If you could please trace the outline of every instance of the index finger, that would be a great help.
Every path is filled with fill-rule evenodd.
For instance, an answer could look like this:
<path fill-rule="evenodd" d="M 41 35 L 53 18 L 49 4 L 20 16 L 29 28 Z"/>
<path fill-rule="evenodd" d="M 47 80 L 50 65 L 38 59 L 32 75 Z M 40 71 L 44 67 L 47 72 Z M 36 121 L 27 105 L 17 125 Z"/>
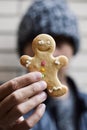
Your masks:
<path fill-rule="evenodd" d="M 0 86 L 0 101 L 10 94 L 14 91 L 21 88 L 26 86 L 30 84 L 38 81 L 41 80 L 42 76 L 43 75 L 39 72 L 32 72 L 30 73 L 29 73 L 19 77 L 17 77 L 11 80 Z"/>

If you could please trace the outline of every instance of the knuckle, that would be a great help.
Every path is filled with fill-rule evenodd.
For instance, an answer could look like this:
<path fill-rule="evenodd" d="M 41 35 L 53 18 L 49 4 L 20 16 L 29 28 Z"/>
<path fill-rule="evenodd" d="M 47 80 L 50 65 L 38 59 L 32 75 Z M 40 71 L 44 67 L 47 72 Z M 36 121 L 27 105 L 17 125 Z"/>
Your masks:
<path fill-rule="evenodd" d="M 31 119 L 31 121 L 27 121 L 27 119 L 25 122 L 28 129 L 30 129 L 34 127 L 34 123 Z"/>
<path fill-rule="evenodd" d="M 41 81 L 37 82 L 33 84 L 32 83 L 32 88 L 34 92 L 41 92 L 41 91 L 46 89 L 47 85 L 45 82 L 46 81 Z"/>
<path fill-rule="evenodd" d="M 38 86 L 33 84 L 31 86 L 32 93 L 36 93 L 38 90 L 38 88 L 37 90 Z"/>
<path fill-rule="evenodd" d="M 18 103 L 20 103 L 22 100 L 22 95 L 20 91 L 16 92 L 16 91 L 12 93 L 11 97 L 13 102 Z"/>
<path fill-rule="evenodd" d="M 31 83 L 33 79 L 32 80 L 32 76 L 30 76 L 30 72 L 28 75 L 27 73 L 24 77 L 23 75 L 24 79 L 24 83 L 26 84 L 27 82 L 27 85 Z"/>
<path fill-rule="evenodd" d="M 12 93 L 11 97 L 13 102 L 17 102 L 18 101 L 18 97 L 15 91 L 14 93 Z"/>
<path fill-rule="evenodd" d="M 32 92 L 36 93 L 42 90 L 41 85 L 38 81 L 37 83 L 32 84 L 31 86 Z"/>
<path fill-rule="evenodd" d="M 41 112 L 36 112 L 37 117 L 38 121 L 42 116 Z"/>
<path fill-rule="evenodd" d="M 13 91 L 17 90 L 17 82 L 14 78 L 13 80 L 10 80 L 9 83 L 10 83 L 9 88 Z"/>
<path fill-rule="evenodd" d="M 38 95 L 36 96 L 35 97 L 34 99 L 33 97 L 33 104 L 39 103 L 41 100 L 41 99 Z"/>
<path fill-rule="evenodd" d="M 21 108 L 20 106 L 16 106 L 16 108 L 15 109 L 20 116 L 24 114 L 24 113 Z"/>

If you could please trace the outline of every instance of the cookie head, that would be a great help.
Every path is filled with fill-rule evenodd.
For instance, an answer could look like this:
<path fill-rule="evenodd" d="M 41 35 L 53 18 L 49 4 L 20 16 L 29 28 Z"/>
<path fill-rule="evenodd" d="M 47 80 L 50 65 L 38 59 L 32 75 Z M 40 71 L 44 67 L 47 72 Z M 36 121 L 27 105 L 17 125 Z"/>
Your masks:
<path fill-rule="evenodd" d="M 55 49 L 55 42 L 53 38 L 49 35 L 45 34 L 41 34 L 37 36 L 33 41 L 32 46 L 34 53 L 39 52 L 39 51 L 42 52 L 46 52 L 53 53 Z"/>

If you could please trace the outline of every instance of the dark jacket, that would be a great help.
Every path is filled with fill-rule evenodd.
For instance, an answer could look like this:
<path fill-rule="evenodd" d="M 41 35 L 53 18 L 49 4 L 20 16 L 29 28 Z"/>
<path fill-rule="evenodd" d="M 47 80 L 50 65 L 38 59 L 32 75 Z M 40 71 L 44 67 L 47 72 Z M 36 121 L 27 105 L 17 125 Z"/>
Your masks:
<path fill-rule="evenodd" d="M 76 122 L 75 126 L 75 130 L 87 130 L 87 95 L 85 94 L 80 93 L 77 89 L 77 87 L 73 80 L 72 79 L 68 77 L 67 80 L 68 83 L 71 88 L 72 91 L 75 97 L 75 124 Z M 54 104 L 52 100 L 53 99 L 48 98 L 46 102 L 47 108 L 45 113 L 41 120 L 36 124 L 34 128 L 31 129 L 34 130 L 59 130 L 58 126 L 56 124 L 57 117 L 56 116 L 56 109 L 57 109 Z"/>

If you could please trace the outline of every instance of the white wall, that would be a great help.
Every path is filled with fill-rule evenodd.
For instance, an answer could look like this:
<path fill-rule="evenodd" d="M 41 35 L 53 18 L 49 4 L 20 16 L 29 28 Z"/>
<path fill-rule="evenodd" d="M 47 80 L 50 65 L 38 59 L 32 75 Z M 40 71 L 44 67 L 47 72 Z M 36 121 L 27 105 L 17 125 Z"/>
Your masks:
<path fill-rule="evenodd" d="M 81 38 L 81 45 L 80 50 L 77 56 L 74 58 L 73 59 L 71 63 L 70 69 L 69 71 L 72 76 L 77 82 L 77 83 L 80 87 L 81 91 L 87 92 L 87 12 L 86 14 L 87 10 L 87 0 L 68 0 L 71 7 L 73 11 L 74 11 L 78 18 L 80 32 Z"/>
<path fill-rule="evenodd" d="M 11 79 L 21 74 L 21 73 L 23 69 L 19 63 L 19 59 L 16 53 L 16 34 L 18 25 L 22 16 L 25 12 L 28 7 L 31 3 L 31 0 L 0 0 L 0 80 L 2 81 L 6 81 Z M 80 87 L 81 90 L 85 92 L 87 92 L 87 54 L 87 44 L 86 46 L 87 38 L 87 0 L 68 0 L 69 3 L 72 9 L 76 14 L 78 18 L 79 22 L 79 26 L 81 34 L 81 48 L 79 53 L 73 60 L 70 67 L 69 72 L 71 76 L 77 80 L 77 84 L 84 87 Z"/>

